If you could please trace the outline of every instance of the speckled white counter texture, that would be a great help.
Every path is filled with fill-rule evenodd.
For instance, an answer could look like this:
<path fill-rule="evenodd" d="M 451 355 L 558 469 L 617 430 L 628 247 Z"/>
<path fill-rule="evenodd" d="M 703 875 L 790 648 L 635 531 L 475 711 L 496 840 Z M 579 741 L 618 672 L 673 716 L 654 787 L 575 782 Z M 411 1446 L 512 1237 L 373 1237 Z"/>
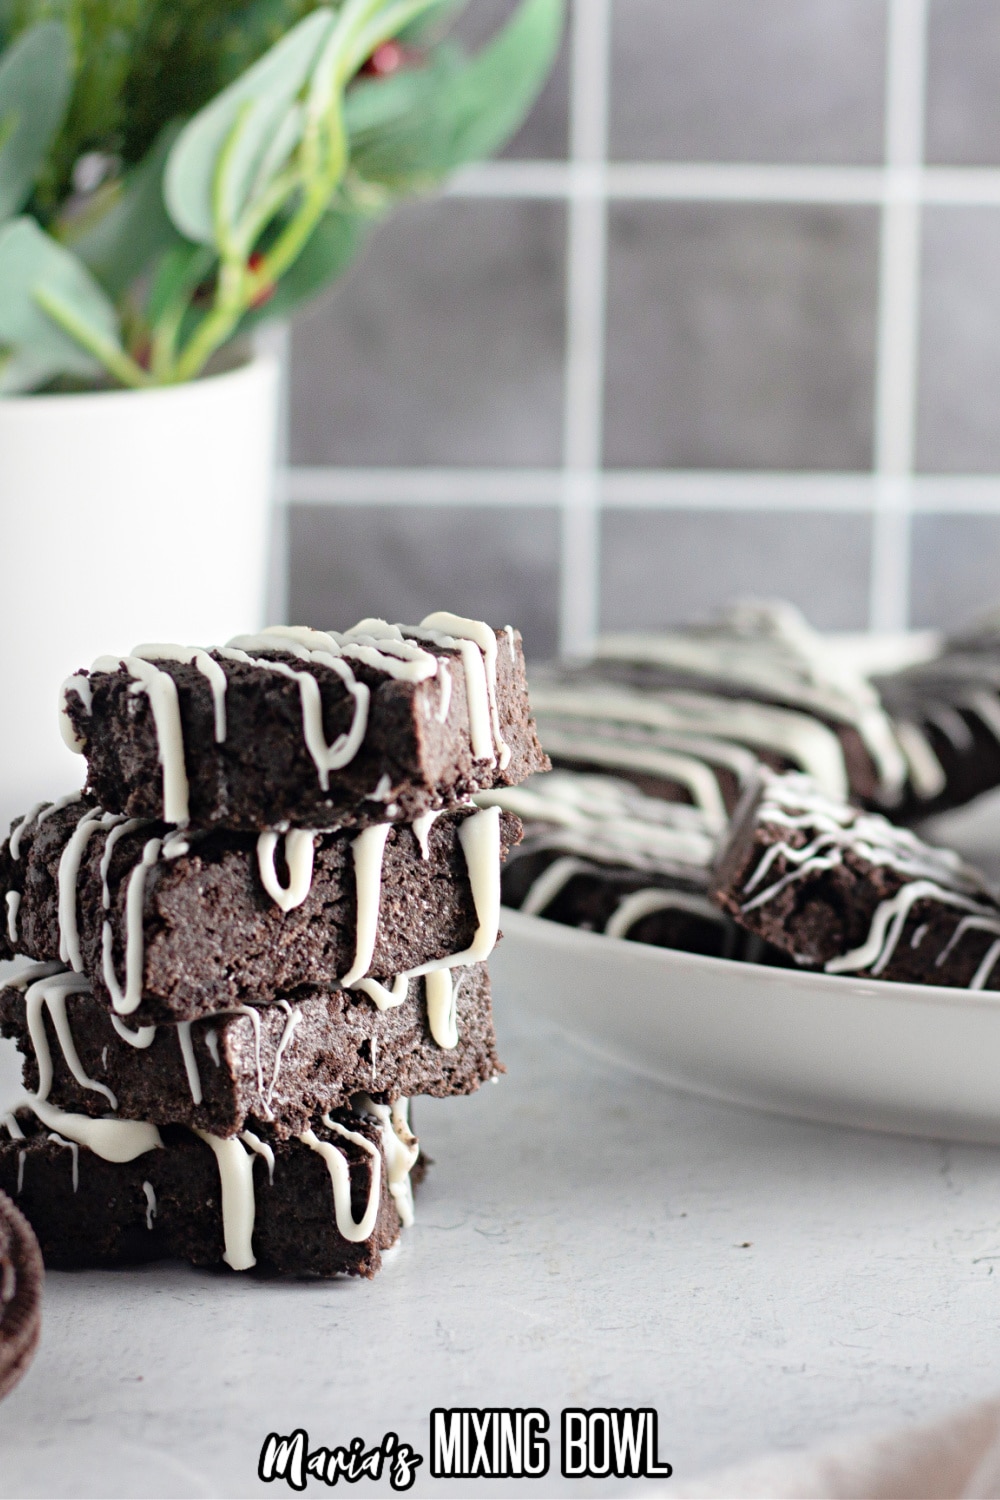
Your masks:
<path fill-rule="evenodd" d="M 562 1406 L 657 1406 L 661 1454 L 675 1464 L 676 1482 L 765 1449 L 803 1446 L 835 1433 L 894 1425 L 1000 1388 L 1000 1152 L 823 1128 L 708 1103 L 614 1071 L 532 1022 L 529 997 L 501 997 L 497 1022 L 510 1074 L 472 1099 L 420 1102 L 414 1109 L 425 1150 L 437 1161 L 420 1196 L 417 1224 L 374 1283 L 282 1284 L 166 1266 L 116 1273 L 50 1273 L 46 1283 L 43 1342 L 31 1371 L 0 1409 L 0 1492 L 5 1496 L 292 1494 L 284 1485 L 260 1486 L 255 1467 L 265 1434 L 305 1427 L 314 1445 L 377 1440 L 390 1428 L 426 1455 L 429 1410 L 442 1406 L 545 1406 L 557 1418 Z M 433 1481 L 424 1465 L 411 1495 L 607 1494 L 616 1486 L 600 1481 Z M 363 1480 L 350 1494 L 392 1493 Z"/>

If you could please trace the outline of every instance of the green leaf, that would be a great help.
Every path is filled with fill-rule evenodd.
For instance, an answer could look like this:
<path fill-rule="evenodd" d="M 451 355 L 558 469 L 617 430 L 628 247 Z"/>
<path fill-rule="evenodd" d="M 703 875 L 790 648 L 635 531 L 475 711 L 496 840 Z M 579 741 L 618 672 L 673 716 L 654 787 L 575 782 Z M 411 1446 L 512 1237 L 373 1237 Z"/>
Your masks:
<path fill-rule="evenodd" d="M 24 31 L 0 58 L 0 221 L 8 218 L 19 210 L 27 200 L 44 163 L 46 153 L 63 122 L 70 96 L 72 69 L 69 38 L 65 26 L 49 20 Z"/>
<path fill-rule="evenodd" d="M 453 78 L 463 70 L 463 56 L 456 47 L 444 45 L 432 52 L 424 66 L 418 69 L 406 69 L 381 80 L 362 78 L 353 83 L 345 98 L 344 119 L 353 148 L 375 140 L 377 133 L 408 119 L 417 111 L 433 107 L 433 101 Z"/>
<path fill-rule="evenodd" d="M 163 198 L 162 181 L 165 162 L 181 127 L 176 124 L 166 127 L 144 161 L 125 177 L 115 191 L 108 208 L 94 221 L 85 223 L 78 229 L 69 224 L 61 238 L 87 266 L 113 298 L 118 298 L 165 251 L 183 242 L 167 213 Z"/>
<path fill-rule="evenodd" d="M 117 311 L 79 259 L 44 232 L 32 218 L 23 215 L 0 228 L 0 346 L 14 353 L 23 368 L 33 367 L 35 386 L 57 374 L 101 375 L 103 364 L 42 309 L 40 298 L 61 306 L 93 345 L 121 352 Z"/>
<path fill-rule="evenodd" d="M 165 253 L 157 266 L 146 308 L 146 321 L 153 329 L 172 307 L 192 294 L 200 283 L 208 276 L 216 262 L 215 253 L 208 247 L 193 244 L 178 238 L 177 243 Z"/>
<path fill-rule="evenodd" d="M 309 299 L 342 274 L 364 246 L 375 220 L 371 214 L 358 212 L 338 205 L 327 212 L 320 221 L 298 258 L 278 284 L 272 297 L 241 323 L 241 332 L 262 322 L 286 317 L 298 306 Z"/>
<path fill-rule="evenodd" d="M 186 238 L 208 245 L 218 245 L 218 221 L 231 228 L 242 212 L 275 137 L 287 133 L 287 119 L 336 21 L 330 7 L 321 7 L 307 16 L 240 78 L 203 109 L 185 126 L 170 152 L 165 175 L 165 200 L 172 220 Z M 219 183 L 219 164 L 225 153 L 223 181 Z"/>
<path fill-rule="evenodd" d="M 493 153 L 514 133 L 537 97 L 553 63 L 561 38 L 565 6 L 562 0 L 525 0 L 498 36 L 463 67 L 424 92 L 410 110 L 377 127 L 362 130 L 352 141 L 351 166 L 359 175 L 403 191 L 438 179 L 462 164 Z M 382 89 L 395 80 L 369 87 Z"/>

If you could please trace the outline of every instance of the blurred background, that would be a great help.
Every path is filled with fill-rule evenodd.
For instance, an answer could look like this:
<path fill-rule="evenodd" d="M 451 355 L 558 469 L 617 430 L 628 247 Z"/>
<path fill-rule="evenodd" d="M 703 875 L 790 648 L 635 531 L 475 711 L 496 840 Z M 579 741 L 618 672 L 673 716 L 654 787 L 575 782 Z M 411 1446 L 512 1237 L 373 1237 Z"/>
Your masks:
<path fill-rule="evenodd" d="M 287 536 L 277 558 L 272 615 L 338 627 L 367 613 L 410 620 L 441 606 L 519 625 L 534 659 L 585 650 L 596 631 L 695 619 L 736 594 L 781 595 L 798 603 L 819 627 L 955 626 L 1000 598 L 1000 3 L 981 0 L 575 0 L 563 55 L 534 113 L 503 157 L 456 178 L 445 200 L 411 205 L 385 226 L 334 293 L 297 319 L 288 336 Z M 508 0 L 476 0 L 461 24 L 471 42 L 487 36 L 511 9 Z"/>

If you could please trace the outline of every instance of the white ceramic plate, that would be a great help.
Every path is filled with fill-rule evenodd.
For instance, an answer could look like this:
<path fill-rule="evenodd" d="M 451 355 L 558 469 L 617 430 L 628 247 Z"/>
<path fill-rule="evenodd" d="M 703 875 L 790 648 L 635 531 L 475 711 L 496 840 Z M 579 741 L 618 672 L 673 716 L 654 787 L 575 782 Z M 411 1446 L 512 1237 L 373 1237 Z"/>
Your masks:
<path fill-rule="evenodd" d="M 609 938 L 505 909 L 502 924 L 505 937 L 490 961 L 496 992 L 550 1019 L 581 1043 L 638 1072 L 727 1101 L 826 1122 L 953 1140 L 1000 1143 L 1000 994 L 887 983 L 744 964 Z"/>

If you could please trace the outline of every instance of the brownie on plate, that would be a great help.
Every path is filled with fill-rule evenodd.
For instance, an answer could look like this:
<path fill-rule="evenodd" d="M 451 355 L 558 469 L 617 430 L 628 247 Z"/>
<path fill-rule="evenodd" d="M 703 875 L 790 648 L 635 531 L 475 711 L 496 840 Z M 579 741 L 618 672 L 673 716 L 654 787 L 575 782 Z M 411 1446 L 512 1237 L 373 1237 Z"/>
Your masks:
<path fill-rule="evenodd" d="M 909 797 L 903 813 L 911 819 L 965 804 L 981 793 L 1000 785 L 1000 622 L 993 618 L 966 634 L 949 638 L 935 657 L 876 679 L 876 684 L 896 726 L 897 734 L 907 747 L 913 769 Z"/>
<path fill-rule="evenodd" d="M 127 657 L 103 657 L 64 683 L 62 725 L 67 742 L 87 757 L 89 791 L 106 810 L 181 825 L 260 831 L 287 824 L 294 827 L 364 826 L 390 818 L 412 819 L 494 785 L 513 784 L 547 765 L 530 715 L 520 636 L 509 628 L 497 631 L 482 622 L 440 612 L 411 628 L 368 619 L 343 634 L 283 626 L 209 650 L 166 644 L 140 645 Z"/>
<path fill-rule="evenodd" d="M 758 788 L 747 796 L 719 858 L 713 884 L 715 899 L 741 926 L 785 950 L 799 964 L 834 974 L 861 974 L 888 980 L 979 989 L 1000 988 L 1000 904 L 983 876 L 949 851 L 935 848 L 883 818 L 822 796 L 807 779 L 793 773 L 780 776 L 764 771 Z"/>
<path fill-rule="evenodd" d="M 718 844 L 718 830 L 699 808 L 647 796 L 631 782 L 606 775 L 559 769 L 532 778 L 523 786 L 480 794 L 479 801 L 517 811 L 525 826 L 525 839 L 512 854 L 501 876 L 504 903 L 527 914 L 621 938 L 721 957 L 761 957 L 765 945 L 752 940 L 709 899 L 710 872 Z"/>
<path fill-rule="evenodd" d="M 464 807 L 408 823 L 384 823 L 360 830 L 255 835 L 217 830 L 181 835 L 161 824 L 122 819 L 81 800 L 49 805 L 18 823 L 0 851 L 0 890 L 7 890 L 6 946 L 0 945 L 0 958 L 20 954 L 40 961 L 61 960 L 86 974 L 96 995 L 138 1024 L 187 1021 L 246 1003 L 263 1004 L 306 987 L 335 988 L 340 981 L 363 984 L 476 948 L 470 962 L 485 956 L 495 939 L 498 910 L 492 906 L 499 862 L 521 833 L 516 816 Z"/>
<path fill-rule="evenodd" d="M 778 706 L 807 715 L 828 728 L 840 745 L 850 796 L 885 808 L 898 805 L 906 792 L 908 761 L 876 688 L 855 666 L 835 639 L 815 632 L 793 606 L 777 602 L 743 601 L 725 610 L 711 623 L 645 634 L 608 635 L 597 643 L 597 672 L 606 679 L 624 681 L 653 690 L 681 688 L 745 701 Z"/>
<path fill-rule="evenodd" d="M 225 1140 L 177 1125 L 156 1127 L 119 1119 L 93 1120 L 34 1102 L 0 1123 L 0 1189 L 15 1199 L 34 1228 L 47 1266 L 65 1268 L 120 1265 L 173 1257 L 201 1266 L 221 1265 L 304 1276 L 374 1275 L 381 1263 L 381 1252 L 397 1241 L 400 1227 L 412 1218 L 411 1175 L 419 1153 L 401 1104 L 394 1109 L 363 1099 L 356 1110 L 341 1110 L 314 1120 L 299 1137 L 281 1140 L 263 1123 Z"/>

